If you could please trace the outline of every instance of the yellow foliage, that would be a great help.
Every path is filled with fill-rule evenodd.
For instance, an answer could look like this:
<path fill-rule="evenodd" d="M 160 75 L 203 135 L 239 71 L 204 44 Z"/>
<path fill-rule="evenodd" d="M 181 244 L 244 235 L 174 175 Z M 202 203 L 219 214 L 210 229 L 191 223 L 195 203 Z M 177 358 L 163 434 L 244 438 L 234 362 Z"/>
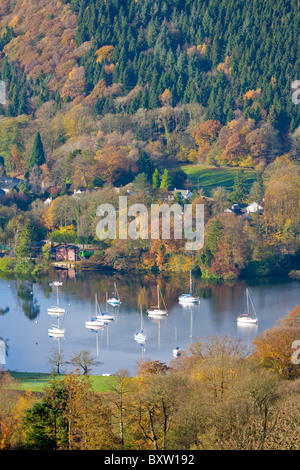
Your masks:
<path fill-rule="evenodd" d="M 10 22 L 9 25 L 9 27 L 14 28 L 16 27 L 19 21 L 19 17 L 18 16 L 14 16 Z"/>
<path fill-rule="evenodd" d="M 275 87 L 277 83 L 277 81 L 275 77 L 271 77 L 271 85 L 273 89 Z"/>
<path fill-rule="evenodd" d="M 75 229 L 73 225 L 71 225 L 73 224 L 69 225 L 65 227 L 59 226 L 59 230 L 61 234 L 73 234 L 75 230 L 73 229 Z"/>
<path fill-rule="evenodd" d="M 165 89 L 165 90 L 159 97 L 160 100 L 163 105 L 167 105 L 169 104 L 172 97 L 172 95 L 169 89 Z"/>
<path fill-rule="evenodd" d="M 74 67 L 69 74 L 69 76 L 68 76 L 70 80 L 83 80 L 85 75 L 84 68 L 82 67 Z"/>
<path fill-rule="evenodd" d="M 251 156 L 249 155 L 247 158 L 243 159 L 239 162 L 239 166 L 242 167 L 250 168 L 254 168 L 255 165 L 253 160 Z"/>
<path fill-rule="evenodd" d="M 225 59 L 226 60 L 222 63 L 219 63 L 217 67 L 217 71 L 222 71 L 227 75 L 229 75 L 231 70 L 230 63 L 230 57 L 227 56 Z"/>
<path fill-rule="evenodd" d="M 114 46 L 110 45 L 107 45 L 102 47 L 95 52 L 96 60 L 96 62 L 100 62 L 100 63 L 104 60 L 110 60 L 110 58 L 114 49 Z"/>
<path fill-rule="evenodd" d="M 204 42 L 204 44 L 201 44 L 197 46 L 197 50 L 201 56 L 204 56 L 207 48 L 207 46 Z"/>
<path fill-rule="evenodd" d="M 261 95 L 261 90 L 260 88 L 256 90 L 248 90 L 243 96 L 243 100 L 254 100 L 260 97 Z"/>

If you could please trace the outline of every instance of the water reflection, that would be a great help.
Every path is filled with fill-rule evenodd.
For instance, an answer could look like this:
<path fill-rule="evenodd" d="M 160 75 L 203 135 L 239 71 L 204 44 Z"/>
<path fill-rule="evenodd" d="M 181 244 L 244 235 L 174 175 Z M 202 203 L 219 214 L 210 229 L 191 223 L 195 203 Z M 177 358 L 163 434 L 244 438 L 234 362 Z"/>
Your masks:
<path fill-rule="evenodd" d="M 244 342 L 247 352 L 250 353 L 252 349 L 252 343 L 253 339 L 257 336 L 258 330 L 258 324 L 242 324 L 238 323 L 237 326 L 237 330 L 239 338 Z"/>
<path fill-rule="evenodd" d="M 11 370 L 50 372 L 47 360 L 55 343 L 54 351 L 58 356 L 72 354 L 76 351 L 89 350 L 93 356 L 99 360 L 99 365 L 92 369 L 92 373 L 112 373 L 121 368 L 128 369 L 132 372 L 137 361 L 143 358 L 169 363 L 173 356 L 173 349 L 179 347 L 183 349 L 197 339 L 218 334 L 241 338 L 250 351 L 253 338 L 265 329 L 274 325 L 277 319 L 287 314 L 298 303 L 299 281 L 279 282 L 251 282 L 251 293 L 259 318 L 259 325 L 237 325 L 237 315 L 242 311 L 245 300 L 245 290 L 248 285 L 245 281 L 219 285 L 208 285 L 198 278 L 194 278 L 200 299 L 200 304 L 179 304 L 178 298 L 189 284 L 189 273 L 175 276 L 154 275 L 136 276 L 129 274 L 95 273 L 91 272 L 76 274 L 65 271 L 57 271 L 55 279 L 45 279 L 40 283 L 33 284 L 28 281 L 8 281 L 0 280 L 0 335 L 9 338 L 10 346 L 9 355 L 7 355 L 7 340 L 0 339 L 0 360 L 3 360 L 3 340 L 5 345 L 5 363 Z M 49 283 L 56 280 L 62 281 L 58 303 L 69 312 L 55 325 L 65 330 L 64 337 L 48 337 L 48 329 L 52 325 L 46 310 L 56 302 L 56 290 L 50 288 Z M 95 297 L 99 303 L 99 312 L 112 312 L 116 321 L 105 324 L 105 328 L 90 330 L 85 328 L 85 321 L 95 314 Z M 149 318 L 146 312 L 150 305 L 156 304 L 158 282 L 168 311 L 168 317 Z M 106 305 L 106 292 L 110 292 L 115 282 L 123 304 L 117 307 Z M 143 323 L 147 336 L 147 342 L 143 345 L 137 343 L 134 338 L 134 334 L 141 324 L 141 309 Z"/>
<path fill-rule="evenodd" d="M 37 300 L 34 295 L 33 290 L 33 283 L 26 281 L 18 281 L 16 286 L 18 299 L 22 301 L 20 304 L 23 311 L 26 317 L 32 320 L 36 319 L 40 313 L 40 307 Z"/>

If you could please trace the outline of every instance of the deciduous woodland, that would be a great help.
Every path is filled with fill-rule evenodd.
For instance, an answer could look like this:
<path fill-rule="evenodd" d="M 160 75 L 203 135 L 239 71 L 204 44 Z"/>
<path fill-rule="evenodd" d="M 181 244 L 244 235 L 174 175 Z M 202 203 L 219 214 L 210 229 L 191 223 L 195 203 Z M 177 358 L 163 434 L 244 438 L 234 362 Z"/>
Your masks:
<path fill-rule="evenodd" d="M 32 273 L 36 276 L 50 268 L 47 246 L 35 262 L 27 262 L 33 245 L 43 240 L 59 243 L 91 243 L 95 248 L 92 260 L 81 262 L 81 267 L 167 271 L 199 270 L 203 277 L 218 279 L 297 272 L 299 268 L 299 143 L 300 105 L 292 98 L 294 81 L 300 76 L 298 50 L 299 8 L 296 0 L 268 2 L 248 1 L 199 1 L 139 0 L 114 1 L 93 0 L 51 1 L 35 0 L 10 2 L 3 0 L 0 7 L 0 72 L 6 87 L 6 101 L 0 107 L 0 246 L 10 248 L 10 257 L 3 248 L 0 272 Z M 191 255 L 185 252 L 178 241 L 110 241 L 101 244 L 95 233 L 97 205 L 104 202 L 116 203 L 119 194 L 129 194 L 130 202 L 154 203 L 174 200 L 184 204 L 205 204 L 206 229 L 204 250 Z M 214 184 L 216 172 L 223 169 L 231 174 L 230 184 Z M 208 169 L 212 185 L 208 192 L 200 184 L 202 169 Z M 263 210 L 248 214 L 245 208 L 254 202 Z M 191 197 L 183 199 L 177 189 L 191 190 Z M 12 178 L 18 179 L 7 189 L 5 181 Z M 243 212 L 232 211 L 232 204 L 238 204 Z"/>
<path fill-rule="evenodd" d="M 67 243 L 93 246 L 92 256 L 77 261 L 77 269 L 112 269 L 160 274 L 193 270 L 209 281 L 283 274 L 298 277 L 300 270 L 300 165 L 300 106 L 294 84 L 300 78 L 299 37 L 299 0 L 275 0 L 271 2 L 255 0 L 123 0 L 1 0 L 0 5 L 0 78 L 5 83 L 6 99 L 0 106 L 0 276 L 45 276 L 52 268 L 52 244 Z M 292 342 L 299 339 L 299 305 L 282 322 L 255 339 L 253 354 L 246 356 L 241 344 L 228 338 L 209 338 L 196 342 L 171 364 L 147 361 L 140 364 L 133 379 L 124 371 L 117 372 L 107 393 L 93 392 L 88 373 L 81 376 L 78 371 L 50 382 L 41 396 L 12 391 L 10 373 L 0 373 L 0 448 L 5 449 L 244 449 L 299 449 L 299 365 L 293 362 Z M 185 240 L 98 240 L 96 208 L 104 202 L 118 206 L 118 195 L 128 195 L 128 205 L 141 201 L 145 205 L 172 201 L 180 204 L 205 205 L 205 240 L 203 249 L 191 253 L 183 249 Z"/>
<path fill-rule="evenodd" d="M 300 309 L 299 305 L 276 325 L 255 339 L 253 352 L 248 356 L 240 343 L 227 337 L 209 337 L 192 343 L 182 356 L 168 364 L 144 359 L 137 367 L 137 375 L 130 378 L 126 370 L 118 370 L 106 392 L 97 393 L 92 389 L 89 374 L 92 362 L 84 351 L 76 356 L 74 373 L 64 376 L 54 375 L 42 394 L 38 395 L 29 392 L 18 393 L 11 389 L 13 380 L 6 371 L 0 374 L 0 439 L 2 449 L 71 450 L 171 450 L 299 450 L 299 348 L 293 351 L 291 345 L 295 338 L 299 338 L 299 317 Z M 84 373 L 79 375 L 83 367 Z M 61 362 L 62 358 L 55 358 Z"/>

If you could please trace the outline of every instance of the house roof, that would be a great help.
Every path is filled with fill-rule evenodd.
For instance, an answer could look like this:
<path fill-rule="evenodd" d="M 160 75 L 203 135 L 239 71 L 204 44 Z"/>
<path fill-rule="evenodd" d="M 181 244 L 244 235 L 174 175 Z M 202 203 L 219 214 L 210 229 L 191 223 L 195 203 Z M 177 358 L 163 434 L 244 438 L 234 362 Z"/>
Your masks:
<path fill-rule="evenodd" d="M 174 188 L 174 190 L 172 192 L 173 194 L 178 193 L 180 193 L 182 197 L 189 197 L 193 194 L 192 193 L 189 189 L 180 189 Z"/>
<path fill-rule="evenodd" d="M 68 244 L 62 244 L 60 245 L 59 245 L 55 248 L 58 249 L 62 248 L 69 249 L 79 249 L 76 245 Z"/>
<path fill-rule="evenodd" d="M 254 202 L 253 203 L 247 206 L 246 209 L 247 212 L 256 212 L 257 210 L 261 210 L 264 208 L 258 204 L 259 203 Z"/>
<path fill-rule="evenodd" d="M 3 177 L 0 177 L 0 188 L 3 190 L 9 190 L 15 188 L 19 184 L 21 180 L 17 178 L 13 177 L 14 178 L 5 177 L 1 176 Z"/>

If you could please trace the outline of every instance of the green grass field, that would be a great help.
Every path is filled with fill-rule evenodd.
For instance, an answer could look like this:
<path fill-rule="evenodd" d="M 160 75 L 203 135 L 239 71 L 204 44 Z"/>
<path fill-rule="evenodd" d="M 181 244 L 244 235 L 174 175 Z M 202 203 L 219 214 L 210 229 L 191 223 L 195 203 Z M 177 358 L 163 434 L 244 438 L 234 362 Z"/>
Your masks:
<path fill-rule="evenodd" d="M 238 170 L 239 169 L 235 168 L 209 167 L 197 164 L 192 164 L 188 165 L 183 165 L 181 168 L 192 182 L 196 190 L 197 189 L 202 187 L 206 196 L 211 196 L 212 190 L 218 186 L 222 186 L 231 191 L 233 187 L 235 177 Z M 255 171 L 253 170 L 245 169 L 246 184 L 250 188 L 256 177 Z"/>
<path fill-rule="evenodd" d="M 48 384 L 52 377 L 51 374 L 41 373 L 32 373 L 10 372 L 10 374 L 16 381 L 12 384 L 12 388 L 18 390 L 29 390 L 33 392 L 43 392 L 46 385 Z M 107 391 L 114 386 L 115 378 L 112 376 L 95 376 L 89 375 L 92 387 L 95 392 L 103 392 Z M 55 376 L 63 380 L 64 374 Z"/>

